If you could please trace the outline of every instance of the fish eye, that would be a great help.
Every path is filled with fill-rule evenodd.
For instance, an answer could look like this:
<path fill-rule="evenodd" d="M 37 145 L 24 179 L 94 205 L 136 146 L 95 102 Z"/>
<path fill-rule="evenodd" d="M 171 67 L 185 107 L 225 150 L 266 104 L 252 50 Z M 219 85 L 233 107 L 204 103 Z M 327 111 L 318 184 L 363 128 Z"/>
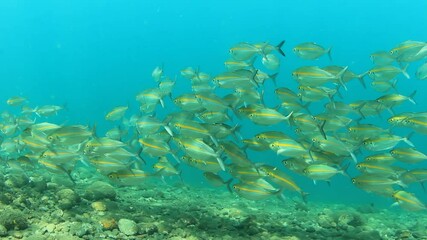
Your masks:
<path fill-rule="evenodd" d="M 351 179 L 352 183 L 356 183 L 356 181 L 353 177 L 353 179 Z"/>
<path fill-rule="evenodd" d="M 360 169 L 362 167 L 360 166 L 362 165 L 358 164 L 357 163 L 356 168 Z"/>

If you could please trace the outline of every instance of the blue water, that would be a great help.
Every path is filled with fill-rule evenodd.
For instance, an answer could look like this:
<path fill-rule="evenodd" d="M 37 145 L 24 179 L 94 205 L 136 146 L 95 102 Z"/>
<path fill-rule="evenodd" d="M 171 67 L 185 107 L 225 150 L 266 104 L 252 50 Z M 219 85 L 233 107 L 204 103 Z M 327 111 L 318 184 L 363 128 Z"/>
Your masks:
<path fill-rule="evenodd" d="M 223 63 L 228 57 L 228 48 L 239 42 L 257 42 L 268 41 L 274 44 L 286 39 L 284 50 L 287 55 L 282 61 L 278 82 L 280 86 L 297 87 L 296 82 L 291 77 L 290 72 L 301 65 L 328 65 L 330 61 L 326 57 L 313 62 L 299 59 L 290 50 L 299 43 L 313 41 L 327 47 L 332 46 L 333 64 L 347 66 L 358 74 L 364 72 L 373 66 L 369 58 L 370 53 L 380 50 L 388 50 L 404 40 L 427 41 L 427 2 L 423 0 L 403 1 L 380 0 L 376 1 L 278 1 L 183 1 L 18 1 L 6 0 L 0 2 L 0 85 L 1 108 L 11 110 L 4 101 L 12 95 L 27 96 L 33 106 L 48 104 L 67 105 L 68 110 L 54 120 L 60 122 L 90 124 L 97 123 L 100 133 L 114 125 L 104 120 L 104 115 L 115 106 L 129 104 L 133 112 L 138 111 L 134 96 L 143 89 L 156 86 L 150 75 L 154 67 L 164 64 L 165 74 L 171 77 L 179 76 L 179 69 L 190 66 L 197 67 L 213 76 L 225 71 Z M 380 198 L 365 193 L 355 188 L 344 177 L 338 176 L 329 188 L 324 182 L 314 186 L 307 178 L 297 177 L 298 181 L 316 200 L 343 201 L 358 199 L 362 202 Z M 425 92 L 427 81 L 408 80 L 401 78 L 398 86 L 399 94 L 409 94 L 416 88 L 419 92 L 415 99 L 418 103 L 415 107 L 407 102 L 396 111 L 427 111 Z M 381 94 L 362 89 L 356 80 L 348 85 L 350 90 L 345 95 L 348 101 L 360 99 L 374 99 Z M 425 135 L 415 134 L 413 140 L 419 150 L 427 152 Z M 412 76 L 422 61 L 410 65 L 409 72 Z M 266 157 L 264 153 L 251 152 L 253 160 Z M 271 152 L 266 156 L 278 164 L 280 158 Z M 252 137 L 256 132 L 247 129 L 243 131 L 244 137 Z M 266 101 L 273 105 L 278 101 L 268 95 Z M 274 86 L 268 82 L 266 88 L 272 90 Z M 183 87 L 188 85 L 178 83 L 178 88 Z M 173 91 L 186 92 L 187 88 Z M 422 191 L 417 187 L 413 191 Z M 178 77 L 178 81 L 186 81 Z"/>

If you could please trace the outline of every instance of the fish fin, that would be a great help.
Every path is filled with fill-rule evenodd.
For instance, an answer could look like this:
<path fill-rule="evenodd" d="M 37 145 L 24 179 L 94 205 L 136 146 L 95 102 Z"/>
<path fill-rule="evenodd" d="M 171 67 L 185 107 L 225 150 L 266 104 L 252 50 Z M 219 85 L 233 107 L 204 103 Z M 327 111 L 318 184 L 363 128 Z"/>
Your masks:
<path fill-rule="evenodd" d="M 282 49 L 283 44 L 284 46 L 285 40 L 282 40 L 276 47 L 277 51 L 283 56 L 285 57 L 286 56 Z"/>

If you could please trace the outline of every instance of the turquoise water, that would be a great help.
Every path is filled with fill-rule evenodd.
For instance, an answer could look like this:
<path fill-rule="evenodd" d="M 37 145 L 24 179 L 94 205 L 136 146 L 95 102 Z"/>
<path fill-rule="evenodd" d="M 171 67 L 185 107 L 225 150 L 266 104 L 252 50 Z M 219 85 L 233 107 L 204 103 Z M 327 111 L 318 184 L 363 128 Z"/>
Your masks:
<path fill-rule="evenodd" d="M 18 94 L 28 98 L 32 106 L 49 104 L 66 105 L 68 110 L 48 119 L 49 122 L 72 124 L 97 124 L 97 130 L 100 135 L 117 123 L 105 121 L 104 117 L 114 106 L 129 105 L 128 117 L 139 110 L 134 96 L 142 90 L 156 86 L 150 75 L 155 66 L 164 66 L 165 75 L 173 78 L 177 76 L 177 85 L 173 92 L 174 97 L 190 90 L 186 81 L 178 72 L 185 67 L 192 66 L 214 76 L 225 71 L 223 63 L 229 58 L 228 49 L 238 42 L 260 42 L 267 41 L 274 44 L 286 39 L 284 47 L 286 58 L 282 56 L 277 85 L 296 89 L 297 83 L 291 76 L 291 72 L 298 67 L 306 65 L 326 66 L 330 63 L 326 56 L 314 61 L 300 59 L 292 53 L 292 48 L 299 43 L 313 41 L 332 49 L 333 64 L 345 66 L 357 73 L 365 72 L 373 66 L 368 55 L 379 50 L 388 50 L 406 40 L 426 41 L 427 37 L 427 3 L 423 1 L 367 1 L 348 2 L 336 1 L 135 1 L 1 1 L 0 6 L 0 67 L 2 109 L 18 113 L 17 109 L 6 105 L 6 99 Z M 324 181 L 314 185 L 310 179 L 294 174 L 286 170 L 306 192 L 310 193 L 309 201 L 377 203 L 387 208 L 393 201 L 361 191 L 355 187 L 343 176 L 335 176 L 329 187 Z M 399 75 L 398 92 L 407 96 L 414 90 L 418 91 L 415 97 L 417 105 L 406 103 L 396 108 L 395 112 L 421 112 L 427 109 L 425 93 L 427 82 L 415 79 L 414 72 L 425 60 L 410 63 L 408 73 L 412 76 L 409 80 Z M 347 102 L 368 98 L 375 99 L 381 95 L 371 90 L 364 90 L 356 80 L 347 85 L 349 91 L 342 93 Z M 242 121 L 242 134 L 246 139 L 265 129 L 292 131 L 283 124 L 266 127 L 255 126 L 247 119 Z M 265 162 L 279 166 L 281 158 L 271 151 L 261 153 L 248 150 L 249 157 L 256 162 Z M 207 186 L 199 171 L 182 166 L 184 181 Z M 415 134 L 411 139 L 419 151 L 427 152 L 425 135 Z M 415 192 L 425 204 L 426 197 L 419 185 L 411 185 L 408 191 Z M 157 109 L 158 117 L 176 109 L 170 100 L 166 100 L 167 109 Z M 271 107 L 279 103 L 273 94 L 265 94 L 265 103 Z M 371 121 L 386 126 L 385 120 L 391 115 L 384 111 L 382 119 L 378 118 Z M 275 87 L 270 81 L 265 84 L 266 91 L 271 93 Z M 408 135 L 407 129 L 397 129 L 395 134 Z M 321 105 L 313 105 L 313 110 L 320 110 Z M 350 175 L 357 173 L 352 165 Z M 416 168 L 427 167 L 424 162 Z M 154 159 L 147 158 L 152 164 Z"/>

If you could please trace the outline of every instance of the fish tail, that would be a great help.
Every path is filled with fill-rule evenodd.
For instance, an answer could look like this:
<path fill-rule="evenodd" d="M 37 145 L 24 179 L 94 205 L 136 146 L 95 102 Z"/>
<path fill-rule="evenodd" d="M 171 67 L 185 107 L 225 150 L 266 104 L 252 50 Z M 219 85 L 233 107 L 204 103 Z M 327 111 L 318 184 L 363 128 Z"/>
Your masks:
<path fill-rule="evenodd" d="M 414 133 L 415 132 L 412 132 L 407 135 L 407 136 L 402 139 L 405 143 L 412 147 L 416 147 L 414 145 L 410 140 L 410 139 Z"/>
<path fill-rule="evenodd" d="M 282 40 L 276 47 L 277 51 L 283 56 L 285 57 L 286 56 L 282 49 L 283 44 L 284 46 L 285 40 Z"/>
<path fill-rule="evenodd" d="M 365 90 L 366 88 L 366 84 L 364 80 L 364 76 L 366 75 L 366 72 L 358 75 L 357 74 L 357 78 L 362 85 Z"/>
<path fill-rule="evenodd" d="M 231 184 L 233 180 L 233 178 L 231 178 L 225 182 L 227 189 L 232 195 L 233 192 L 231 186 Z"/>
<path fill-rule="evenodd" d="M 347 65 L 346 67 L 337 74 L 336 77 L 341 85 L 342 85 L 345 90 L 347 91 L 347 88 L 343 81 L 343 76 L 346 71 L 347 71 L 348 67 Z"/>
<path fill-rule="evenodd" d="M 324 130 L 324 127 L 326 123 L 326 120 L 325 120 L 319 125 L 318 126 L 319 130 L 323 138 L 326 140 L 327 138 L 326 134 Z"/>
<path fill-rule="evenodd" d="M 416 104 L 415 100 L 413 98 L 417 92 L 415 89 L 408 97 L 408 99 L 411 103 Z"/>
<path fill-rule="evenodd" d="M 327 52 L 329 60 L 332 62 L 332 58 L 331 53 L 332 47 L 331 47 L 327 49 Z"/>
<path fill-rule="evenodd" d="M 407 74 L 407 69 L 409 65 L 410 64 L 406 64 L 402 69 L 401 67 L 401 71 L 404 76 L 408 79 L 410 79 L 410 77 L 408 73 Z"/>
<path fill-rule="evenodd" d="M 397 78 L 396 80 L 395 78 L 391 86 L 396 92 L 398 92 L 396 86 L 397 82 Z"/>
<path fill-rule="evenodd" d="M 252 74 L 251 79 L 252 83 L 254 83 L 256 87 L 260 88 L 259 87 L 259 85 L 257 81 L 256 80 L 256 76 L 258 72 L 258 68 L 256 71 L 255 69 L 253 76 Z"/>
<path fill-rule="evenodd" d="M 309 194 L 309 193 L 302 191 L 300 192 L 303 202 L 306 203 L 307 203 L 307 197 Z"/>
<path fill-rule="evenodd" d="M 169 126 L 168 125 L 164 125 L 163 127 L 170 136 L 173 137 L 173 132 Z"/>
<path fill-rule="evenodd" d="M 277 80 L 276 80 L 278 73 L 273 73 L 275 74 L 269 75 L 269 78 L 271 78 L 275 87 L 277 87 Z"/>

